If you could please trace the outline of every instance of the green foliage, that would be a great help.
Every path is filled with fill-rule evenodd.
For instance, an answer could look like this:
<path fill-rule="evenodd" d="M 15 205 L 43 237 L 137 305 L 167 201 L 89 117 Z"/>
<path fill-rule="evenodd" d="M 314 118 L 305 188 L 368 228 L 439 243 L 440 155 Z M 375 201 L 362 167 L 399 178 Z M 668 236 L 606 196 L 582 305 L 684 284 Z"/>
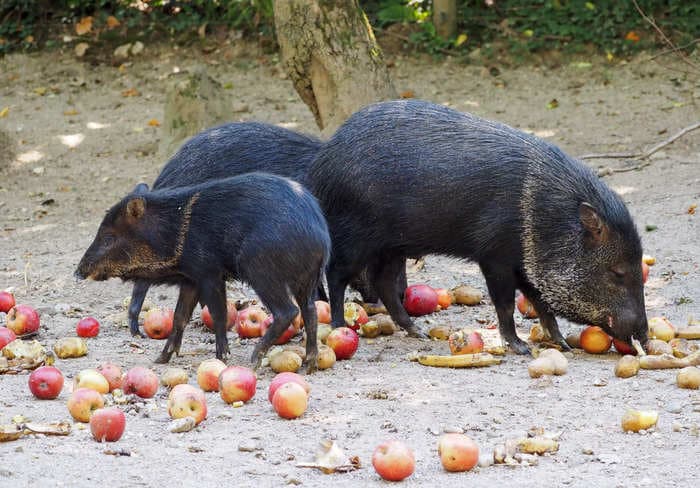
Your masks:
<path fill-rule="evenodd" d="M 92 16 L 96 27 L 104 26 L 108 15 L 117 18 L 123 28 L 114 33 L 103 30 L 107 39 L 118 35 L 144 38 L 162 34 L 171 35 L 195 34 L 204 24 L 209 29 L 221 26 L 227 28 L 240 30 L 247 34 L 258 34 L 269 37 L 273 37 L 273 0 L 161 0 L 1 0 L 0 5 L 0 54 L 14 50 L 35 48 L 43 44 L 45 40 L 71 27 L 83 17 Z"/>
<path fill-rule="evenodd" d="M 429 52 L 443 52 L 447 49 L 458 51 L 482 48 L 482 52 L 506 51 L 516 56 L 553 49 L 574 52 L 596 50 L 603 53 L 624 54 L 662 45 L 654 29 L 643 18 L 631 1 L 607 0 L 494 0 L 488 5 L 484 0 L 458 0 L 458 35 L 466 35 L 469 42 L 461 43 L 439 38 L 430 24 L 432 2 L 428 0 L 382 0 L 362 2 L 376 25 L 382 26 L 392 22 L 417 22 L 422 29 L 410 39 L 420 48 Z M 683 0 L 638 0 L 640 7 L 677 45 L 682 45 L 700 37 L 700 3 Z"/>

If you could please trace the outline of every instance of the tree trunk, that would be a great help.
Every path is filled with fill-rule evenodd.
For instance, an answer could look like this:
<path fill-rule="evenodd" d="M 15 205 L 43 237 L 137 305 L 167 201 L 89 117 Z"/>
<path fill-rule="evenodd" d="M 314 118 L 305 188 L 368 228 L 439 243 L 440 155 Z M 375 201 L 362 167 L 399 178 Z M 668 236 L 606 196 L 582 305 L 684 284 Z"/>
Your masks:
<path fill-rule="evenodd" d="M 357 0 L 274 0 L 274 12 L 277 38 L 284 64 L 297 92 L 313 113 L 318 126 L 326 133 L 334 130 L 353 113 L 363 106 L 379 101 L 398 98 L 368 21 Z"/>
<path fill-rule="evenodd" d="M 455 36 L 457 29 L 457 0 L 433 0 L 433 24 L 436 30 L 437 35 L 444 39 L 448 39 Z"/>

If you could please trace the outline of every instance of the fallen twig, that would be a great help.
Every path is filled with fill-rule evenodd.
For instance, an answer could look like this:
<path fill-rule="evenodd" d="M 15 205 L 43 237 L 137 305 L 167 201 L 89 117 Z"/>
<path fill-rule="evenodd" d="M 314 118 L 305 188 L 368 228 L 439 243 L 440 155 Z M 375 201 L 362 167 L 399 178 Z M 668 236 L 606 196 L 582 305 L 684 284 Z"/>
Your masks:
<path fill-rule="evenodd" d="M 690 132 L 700 128 L 700 121 L 684 128 L 669 138 L 658 143 L 648 150 L 640 153 L 596 153 L 579 156 L 579 159 L 596 159 L 609 158 L 646 159 L 664 147 L 671 144 L 681 137 Z M 639 169 L 650 164 L 651 163 L 644 163 L 635 167 L 612 170 L 614 172 L 619 172 L 630 171 L 635 169 Z"/>

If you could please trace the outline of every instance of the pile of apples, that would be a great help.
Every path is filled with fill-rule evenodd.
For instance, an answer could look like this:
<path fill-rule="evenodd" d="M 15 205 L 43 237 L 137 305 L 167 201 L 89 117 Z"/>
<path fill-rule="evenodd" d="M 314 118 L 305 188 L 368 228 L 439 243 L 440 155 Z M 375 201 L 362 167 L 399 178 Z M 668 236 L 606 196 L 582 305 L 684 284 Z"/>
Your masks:
<path fill-rule="evenodd" d="M 372 463 L 375 470 L 382 478 L 388 481 L 402 481 L 411 475 L 415 469 L 415 457 L 413 452 L 404 442 L 397 440 L 389 440 L 383 442 L 376 447 L 372 457 Z M 449 472 L 463 472 L 471 470 L 478 463 L 479 453 L 478 445 L 466 435 L 457 433 L 448 433 L 441 436 L 438 442 L 438 455 L 444 469 Z"/>

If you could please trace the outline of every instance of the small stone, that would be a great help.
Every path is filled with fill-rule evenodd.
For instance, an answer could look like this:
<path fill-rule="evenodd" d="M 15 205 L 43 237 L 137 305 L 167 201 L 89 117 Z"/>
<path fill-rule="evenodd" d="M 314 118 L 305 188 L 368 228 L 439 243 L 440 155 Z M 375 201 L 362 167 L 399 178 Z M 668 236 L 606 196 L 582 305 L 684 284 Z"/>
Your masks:
<path fill-rule="evenodd" d="M 32 169 L 32 173 L 36 175 L 43 175 L 45 172 L 45 168 L 42 166 L 38 167 L 36 167 Z"/>
<path fill-rule="evenodd" d="M 192 417 L 188 416 L 183 418 L 173 420 L 168 426 L 168 430 L 173 433 L 178 433 L 187 432 L 191 430 L 196 426 L 196 420 Z"/>
<path fill-rule="evenodd" d="M 594 454 L 594 450 L 593 449 L 588 447 L 584 447 L 582 450 L 582 453 L 585 455 L 592 455 Z"/>
<path fill-rule="evenodd" d="M 449 426 L 444 428 L 444 433 L 453 433 L 462 434 L 464 433 L 464 429 L 460 428 L 462 427 L 454 426 Z"/>
<path fill-rule="evenodd" d="M 670 402 L 664 407 L 667 412 L 674 413 L 679 413 L 683 410 L 683 405 L 679 402 Z"/>
<path fill-rule="evenodd" d="M 682 424 L 680 422 L 674 421 L 672 424 L 672 428 L 673 432 L 680 432 L 683 428 Z"/>
<path fill-rule="evenodd" d="M 116 48 L 113 53 L 115 57 L 120 58 L 127 58 L 129 54 L 129 50 L 130 50 L 132 46 L 131 43 L 127 43 Z"/>
<path fill-rule="evenodd" d="M 489 453 L 482 453 L 479 457 L 478 466 L 483 468 L 488 467 L 494 464 L 494 462 L 493 455 Z"/>
<path fill-rule="evenodd" d="M 141 41 L 136 41 L 131 47 L 130 52 L 131 50 L 131 54 L 136 55 L 140 54 L 144 49 L 144 45 Z"/>

